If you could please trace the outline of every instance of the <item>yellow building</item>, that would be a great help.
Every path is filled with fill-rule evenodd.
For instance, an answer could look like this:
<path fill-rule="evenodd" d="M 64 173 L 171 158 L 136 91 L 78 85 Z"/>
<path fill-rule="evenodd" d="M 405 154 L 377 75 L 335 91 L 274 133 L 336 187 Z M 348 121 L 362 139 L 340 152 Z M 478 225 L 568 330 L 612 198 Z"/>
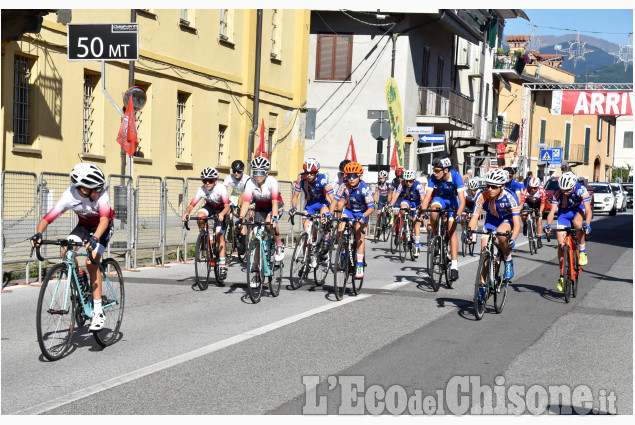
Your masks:
<path fill-rule="evenodd" d="M 233 159 L 247 160 L 249 134 L 253 126 L 257 25 L 257 10 L 224 9 L 220 10 L 183 9 L 179 10 L 136 9 L 136 21 L 139 25 L 139 60 L 135 62 L 134 84 L 147 90 L 148 99 L 145 108 L 137 113 L 139 148 L 134 159 L 134 175 L 197 177 L 203 168 L 213 165 L 226 174 Z M 19 41 L 2 42 L 2 170 L 68 172 L 80 160 L 97 164 L 108 174 L 122 174 L 126 160 L 116 139 L 122 117 L 102 92 L 101 84 L 123 110 L 122 95 L 129 86 L 129 63 L 121 61 L 106 62 L 104 75 L 99 61 L 69 61 L 67 57 L 67 26 L 57 23 L 55 13 L 45 15 L 40 33 L 25 33 Z M 280 180 L 294 179 L 304 158 L 304 132 L 310 14 L 309 10 L 263 10 L 258 127 L 264 119 L 273 174 Z M 72 10 L 72 23 L 130 23 L 131 10 Z M 260 127 L 254 136 L 257 145 Z"/>

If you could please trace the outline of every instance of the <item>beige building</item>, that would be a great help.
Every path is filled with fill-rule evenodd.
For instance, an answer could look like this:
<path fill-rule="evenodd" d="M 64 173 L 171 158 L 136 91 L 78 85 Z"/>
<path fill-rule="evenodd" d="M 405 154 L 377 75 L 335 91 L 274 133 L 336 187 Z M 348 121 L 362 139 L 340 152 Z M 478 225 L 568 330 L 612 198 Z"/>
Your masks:
<path fill-rule="evenodd" d="M 253 126 L 257 10 L 136 9 L 136 21 L 139 25 L 139 60 L 135 63 L 134 84 L 146 89 L 148 99 L 145 107 L 137 115 L 139 145 L 134 161 L 134 175 L 197 177 L 203 167 L 216 166 L 223 173 L 228 172 L 230 163 L 236 159 L 247 160 L 249 135 Z M 101 90 L 102 83 L 117 104 L 123 109 L 122 95 L 129 86 L 129 63 L 121 61 L 106 62 L 104 75 L 99 61 L 69 61 L 67 57 L 67 26 L 57 23 L 55 13 L 45 15 L 40 33 L 25 33 L 20 40 L 2 43 L 2 170 L 67 172 L 80 160 L 97 164 L 108 174 L 121 174 L 124 170 L 125 158 L 116 139 L 122 118 Z M 263 10 L 258 127 L 264 119 L 273 174 L 281 180 L 295 178 L 303 160 L 309 21 L 309 10 Z M 72 23 L 130 23 L 131 10 L 72 10 Z M 258 142 L 259 127 L 254 138 Z"/>

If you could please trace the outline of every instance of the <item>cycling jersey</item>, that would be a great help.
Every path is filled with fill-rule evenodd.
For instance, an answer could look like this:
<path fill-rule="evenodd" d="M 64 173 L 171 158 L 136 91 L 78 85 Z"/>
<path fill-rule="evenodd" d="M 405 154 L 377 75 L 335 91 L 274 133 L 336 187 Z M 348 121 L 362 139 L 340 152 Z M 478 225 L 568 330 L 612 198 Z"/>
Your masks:
<path fill-rule="evenodd" d="M 249 177 L 244 173 L 240 179 L 236 179 L 234 175 L 230 174 L 224 179 L 223 183 L 227 189 L 229 197 L 232 203 L 233 204 L 237 203 L 238 198 L 243 192 L 246 184 L 249 179 Z"/>
<path fill-rule="evenodd" d="M 207 190 L 204 186 L 199 187 L 190 204 L 193 208 L 201 199 L 205 199 L 207 209 L 209 212 L 209 209 L 216 211 L 223 209 L 225 205 L 229 204 L 229 198 L 227 188 L 222 184 L 217 183 L 211 191 Z"/>
<path fill-rule="evenodd" d="M 439 180 L 434 175 L 429 179 L 429 183 L 425 191 L 431 191 L 436 189 L 436 198 L 448 199 L 457 197 L 459 192 L 465 190 L 460 174 L 452 168 L 449 173 L 448 181 Z"/>
<path fill-rule="evenodd" d="M 468 191 L 465 191 L 465 209 L 473 210 L 474 204 L 475 198 L 478 192 L 474 193 L 470 190 L 466 190 Z"/>
<path fill-rule="evenodd" d="M 327 194 L 333 194 L 332 185 L 328 181 L 324 174 L 318 174 L 316 180 L 312 183 L 308 181 L 306 173 L 300 173 L 296 181 L 295 192 L 299 192 L 304 191 L 307 204 L 320 203 L 328 205 Z"/>
<path fill-rule="evenodd" d="M 518 199 L 514 193 L 507 189 L 504 189 L 500 195 L 495 199 L 490 199 L 488 190 L 482 190 L 477 193 L 474 204 L 474 214 L 479 216 L 483 209 L 486 211 L 486 223 L 492 219 L 490 218 L 503 219 L 510 219 L 514 216 L 520 216 L 520 206 Z"/>
<path fill-rule="evenodd" d="M 576 209 L 583 209 L 583 202 L 590 202 L 591 198 L 585 186 L 580 183 L 576 183 L 576 185 L 571 193 L 566 194 L 560 189 L 554 192 L 553 196 L 550 200 L 551 205 L 557 205 L 559 209 L 559 215 L 564 211 L 572 211 Z"/>
<path fill-rule="evenodd" d="M 355 213 L 364 212 L 371 208 L 374 208 L 374 204 L 372 192 L 369 186 L 365 182 L 360 180 L 359 185 L 354 189 L 349 188 L 346 184 L 342 185 L 335 196 L 334 201 L 336 202 L 345 197 L 346 201 L 345 208 Z"/>
<path fill-rule="evenodd" d="M 345 183 L 346 180 L 344 176 L 344 173 L 338 171 L 331 183 L 332 189 L 333 189 L 333 193 L 337 193 L 337 192 L 342 184 Z"/>
<path fill-rule="evenodd" d="M 280 197 L 278 181 L 272 176 L 268 175 L 260 188 L 254 179 L 250 179 L 245 186 L 244 197 L 244 202 L 251 202 L 253 198 L 256 209 L 267 209 L 271 210 L 272 206 L 272 199 L 276 199 L 280 202 L 281 197 Z"/>
<path fill-rule="evenodd" d="M 403 194 L 402 196 L 404 201 L 409 201 L 412 207 L 413 203 L 415 207 L 420 205 L 423 200 L 424 196 L 424 191 L 423 187 L 419 181 L 415 181 L 412 187 L 406 186 L 405 182 L 399 185 L 396 190 L 396 194 Z"/>
<path fill-rule="evenodd" d="M 402 183 L 395 176 L 389 186 L 389 194 L 392 195 L 392 193 L 396 191 L 397 187 Z M 400 204 L 403 200 L 404 198 L 403 194 L 399 194 L 397 200 L 396 198 L 395 205 L 396 205 Z"/>
<path fill-rule="evenodd" d="M 546 193 L 544 188 L 540 187 L 532 194 L 528 189 L 524 189 L 522 193 L 521 202 L 539 206 L 541 204 L 546 203 Z"/>
<path fill-rule="evenodd" d="M 109 223 L 112 224 L 114 217 L 114 211 L 111 207 L 109 201 L 109 195 L 106 190 L 102 190 L 98 198 L 94 201 L 89 197 L 84 197 L 79 194 L 76 187 L 72 186 L 65 191 L 52 209 L 42 218 L 49 224 L 51 223 L 66 211 L 70 209 L 77 214 L 79 223 L 89 226 L 98 226 L 101 217 L 105 217 L 109 219 Z"/>
<path fill-rule="evenodd" d="M 387 198 L 388 195 L 390 190 L 390 186 L 387 180 L 383 183 L 383 184 L 379 182 L 376 184 L 376 188 L 375 191 L 379 193 L 379 198 Z"/>
<path fill-rule="evenodd" d="M 518 192 L 522 193 L 523 189 L 524 191 L 524 187 L 521 183 L 517 182 L 514 178 L 510 182 L 506 183 L 505 188 L 508 189 L 513 192 Z"/>

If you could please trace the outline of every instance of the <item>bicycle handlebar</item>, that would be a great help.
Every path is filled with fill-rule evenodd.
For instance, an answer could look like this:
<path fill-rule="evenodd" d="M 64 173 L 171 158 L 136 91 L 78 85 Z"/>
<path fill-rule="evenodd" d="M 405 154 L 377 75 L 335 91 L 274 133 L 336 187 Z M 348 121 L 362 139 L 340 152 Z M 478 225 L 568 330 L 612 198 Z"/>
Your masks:
<path fill-rule="evenodd" d="M 188 221 L 204 221 L 208 222 L 210 220 L 214 219 L 218 219 L 219 214 L 217 213 L 212 213 L 212 215 L 204 217 L 191 217 L 187 220 L 183 222 L 183 226 L 189 231 L 190 229 L 188 225 Z"/>
<path fill-rule="evenodd" d="M 45 259 L 41 254 L 41 245 L 55 245 L 67 247 L 83 247 L 86 241 L 82 242 L 78 242 L 65 239 L 60 239 L 56 240 L 43 240 L 36 246 L 32 247 L 30 256 L 32 256 L 34 250 L 39 261 L 45 261 Z M 86 253 L 90 255 L 89 251 Z"/>
<path fill-rule="evenodd" d="M 511 239 L 511 231 L 501 232 L 495 231 L 491 229 L 490 229 L 483 231 L 479 230 L 475 230 L 471 231 L 471 233 L 478 234 L 485 234 L 490 235 L 488 234 L 493 234 L 497 236 L 505 236 L 507 239 Z"/>

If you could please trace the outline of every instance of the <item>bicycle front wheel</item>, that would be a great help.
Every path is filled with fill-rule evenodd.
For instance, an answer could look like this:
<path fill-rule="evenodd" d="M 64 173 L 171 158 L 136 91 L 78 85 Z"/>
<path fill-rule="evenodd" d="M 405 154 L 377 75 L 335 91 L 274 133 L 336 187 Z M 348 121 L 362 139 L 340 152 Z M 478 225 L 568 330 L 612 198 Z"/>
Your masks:
<path fill-rule="evenodd" d="M 70 296 L 72 283 L 69 279 L 68 266 L 62 262 L 52 267 L 44 278 L 38 298 L 36 323 L 38 342 L 42 353 L 47 360 L 54 361 L 60 359 L 65 353 L 68 348 L 74 327 L 74 312 L 75 304 L 80 300 L 72 300 Z"/>
<path fill-rule="evenodd" d="M 235 229 L 233 225 L 229 224 L 227 228 L 225 236 L 226 252 L 226 265 L 230 264 L 234 252 L 236 248 L 236 242 L 237 242 L 235 234 Z"/>
<path fill-rule="evenodd" d="M 394 220 L 394 224 L 392 228 L 390 238 L 391 238 L 390 243 L 391 254 L 395 254 L 397 250 L 397 247 L 399 243 L 399 239 L 401 227 L 401 220 L 400 216 L 397 216 Z"/>
<path fill-rule="evenodd" d="M 382 225 L 382 229 L 383 241 L 385 242 L 388 240 L 390 232 L 390 220 L 388 216 L 384 214 L 383 217 Z"/>
<path fill-rule="evenodd" d="M 429 272 L 431 274 L 433 290 L 437 293 L 439 291 L 445 270 L 443 270 L 443 266 L 442 249 L 441 245 L 442 241 L 440 237 L 436 236 L 433 240 L 430 257 L 429 261 L 430 261 L 431 268 Z"/>
<path fill-rule="evenodd" d="M 483 251 L 481 255 L 476 275 L 474 295 L 474 313 L 477 320 L 481 320 L 486 310 L 487 296 L 487 288 L 489 276 L 488 275 L 490 259 L 490 253 L 487 251 Z M 479 292 L 481 287 L 481 276 L 485 273 L 485 291 L 480 291 L 486 293 L 479 296 Z"/>
<path fill-rule="evenodd" d="M 351 273 L 351 281 L 353 293 L 356 295 L 360 294 L 362 289 L 363 283 L 364 278 L 357 278 L 355 277 L 355 273 L 353 270 Z M 365 265 L 365 255 L 363 261 Z"/>
<path fill-rule="evenodd" d="M 273 297 L 277 297 L 280 293 L 280 289 L 283 277 L 284 263 L 283 261 L 276 261 L 272 259 L 270 262 L 272 269 L 272 274 L 268 278 L 270 292 Z"/>
<path fill-rule="evenodd" d="M 507 295 L 508 281 L 504 279 L 504 261 L 503 254 L 499 252 L 498 261 L 494 265 L 494 305 L 496 313 L 499 314 L 503 311 Z"/>
<path fill-rule="evenodd" d="M 101 331 L 93 332 L 96 342 L 103 347 L 111 345 L 117 338 L 120 334 L 119 331 L 123 317 L 125 296 L 124 287 L 124 279 L 119 265 L 113 258 L 107 258 L 102 263 L 104 272 L 102 274 L 102 306 L 105 318 L 104 326 Z"/>
<path fill-rule="evenodd" d="M 290 269 L 290 287 L 295 290 L 299 288 L 308 281 L 309 263 L 307 242 L 308 240 L 308 233 L 303 232 L 296 243 L 293 253 Z"/>
<path fill-rule="evenodd" d="M 314 282 L 316 286 L 320 286 L 324 284 L 329 271 L 331 268 L 331 253 L 332 251 L 329 246 L 330 242 L 323 241 L 316 249 L 319 255 L 318 260 L 318 264 L 314 271 Z M 321 253 L 325 247 L 329 249 L 325 250 L 326 253 L 323 256 Z"/>
<path fill-rule="evenodd" d="M 401 262 L 403 263 L 405 262 L 406 254 L 406 250 L 407 230 L 406 226 L 403 226 L 400 231 L 399 233 L 398 242 L 398 256 Z"/>
<path fill-rule="evenodd" d="M 348 249 L 348 242 L 347 237 L 341 236 L 340 241 L 336 250 L 334 253 L 334 290 L 335 296 L 338 301 L 342 301 L 345 291 L 347 281 L 350 275 L 350 261 Z"/>
<path fill-rule="evenodd" d="M 570 246 L 565 243 L 563 250 L 563 266 L 564 288 L 564 294 L 565 302 L 569 304 L 571 294 L 572 280 L 572 265 L 570 260 L 571 250 Z"/>
<path fill-rule="evenodd" d="M 261 297 L 264 278 L 264 271 L 261 266 L 263 260 L 259 257 L 262 252 L 259 239 L 255 238 L 250 242 L 247 254 L 247 265 L 246 269 L 247 277 L 247 285 L 248 295 L 252 302 L 255 304 L 259 302 Z"/>
<path fill-rule="evenodd" d="M 208 289 L 210 269 L 210 259 L 209 261 L 210 254 L 208 250 L 208 242 L 207 237 L 204 233 L 200 233 L 197 239 L 195 251 L 195 271 L 196 283 L 201 291 Z"/>
<path fill-rule="evenodd" d="M 466 232 L 467 223 L 467 219 L 463 219 L 462 223 L 461 224 L 461 235 L 462 253 L 463 257 L 465 257 L 467 252 L 468 252 L 469 248 L 468 244 L 464 241 L 466 240 L 464 236 Z"/>

